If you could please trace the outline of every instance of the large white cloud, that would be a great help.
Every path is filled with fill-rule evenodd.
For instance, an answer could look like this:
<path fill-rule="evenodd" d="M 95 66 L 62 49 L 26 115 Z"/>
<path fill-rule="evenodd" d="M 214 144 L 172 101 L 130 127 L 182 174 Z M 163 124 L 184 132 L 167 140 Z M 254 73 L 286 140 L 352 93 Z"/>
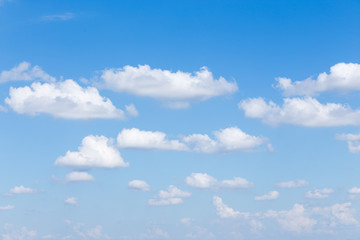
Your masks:
<path fill-rule="evenodd" d="M 169 140 L 165 133 L 157 131 L 144 131 L 136 128 L 128 129 L 124 129 L 119 133 L 117 138 L 118 146 L 122 148 L 129 148 L 150 149 L 165 150 L 190 151 L 208 153 L 231 151 L 253 151 L 258 147 L 269 142 L 267 139 L 263 137 L 252 136 L 244 132 L 240 129 L 236 127 L 230 127 L 214 132 L 215 139 L 211 139 L 207 134 L 193 134 L 174 140 Z"/>
<path fill-rule="evenodd" d="M 218 196 L 213 196 L 213 204 L 216 208 L 216 214 L 221 218 L 234 218 L 240 215 L 240 212 L 233 209 L 229 207 L 225 204 L 223 203 L 222 198 L 221 198 Z"/>
<path fill-rule="evenodd" d="M 350 91 L 360 91 L 360 64 L 352 63 L 338 63 L 330 68 L 330 74 L 324 73 L 319 74 L 316 79 L 309 78 L 302 81 L 298 81 L 292 82 L 292 80 L 288 78 L 277 78 L 277 83 L 276 87 L 282 90 L 284 94 L 288 96 L 293 95 L 314 95 L 322 92 L 329 91 L 347 92 Z"/>
<path fill-rule="evenodd" d="M 55 162 L 55 166 L 60 166 L 78 169 L 99 168 L 106 168 L 125 167 L 129 166 L 129 163 L 124 162 L 117 148 L 113 145 L 113 141 L 103 136 L 95 136 L 91 135 L 86 137 L 82 140 L 82 143 L 79 147 L 77 152 L 73 152 L 69 151 L 63 156 L 59 157 Z"/>
<path fill-rule="evenodd" d="M 177 140 L 168 140 L 165 133 L 157 131 L 154 132 L 150 131 L 143 131 L 136 128 L 130 129 L 124 129 L 118 134 L 117 139 L 117 143 L 119 147 L 124 148 L 132 148 L 149 149 L 170 150 L 174 150 L 183 151 L 188 149 L 183 143 L 181 143 Z"/>
<path fill-rule="evenodd" d="M 278 191 L 272 191 L 264 195 L 260 196 L 256 196 L 255 199 L 255 200 L 259 201 L 260 199 L 260 201 L 265 200 L 273 200 L 278 199 L 279 195 L 280 195 Z"/>
<path fill-rule="evenodd" d="M 219 181 L 215 178 L 211 176 L 206 173 L 192 173 L 191 175 L 186 177 L 185 180 L 186 184 L 193 187 L 202 189 L 221 188 L 233 188 L 242 189 L 249 188 L 254 186 L 254 184 L 243 178 L 237 177 L 235 177 L 232 179 L 225 180 Z"/>
<path fill-rule="evenodd" d="M 191 196 L 191 194 L 192 193 L 183 191 L 172 185 L 170 185 L 167 189 L 167 190 L 160 190 L 156 198 L 152 199 L 151 198 L 148 202 L 149 205 L 158 205 L 156 206 L 165 205 L 172 205 L 179 204 L 183 203 L 183 198 L 186 198 Z"/>
<path fill-rule="evenodd" d="M 0 83 L 8 82 L 13 81 L 42 81 L 51 82 L 55 81 L 55 78 L 51 76 L 42 70 L 39 66 L 35 65 L 34 67 L 31 67 L 31 64 L 27 62 L 21 62 L 21 63 L 10 70 L 5 70 L 0 73 Z"/>
<path fill-rule="evenodd" d="M 70 119 L 81 119 L 104 118 L 113 118 L 124 119 L 124 113 L 121 109 L 117 109 L 108 98 L 105 98 L 101 96 L 96 88 L 92 87 L 83 88 L 74 81 L 70 79 L 62 82 L 48 83 L 33 82 L 30 87 L 28 86 L 15 88 L 11 87 L 9 93 L 9 97 L 4 100 L 16 113 L 23 114 L 36 115 L 42 113 L 50 114 L 55 117 Z"/>
<path fill-rule="evenodd" d="M 168 70 L 156 69 L 152 69 L 147 65 L 139 65 L 138 67 L 126 66 L 122 68 L 104 70 L 101 77 L 103 80 L 103 87 L 120 92 L 127 92 L 136 95 L 171 101 L 176 103 L 180 102 L 183 106 L 187 106 L 187 102 L 193 100 L 205 100 L 212 97 L 233 93 L 238 90 L 236 82 L 229 82 L 222 77 L 216 80 L 206 67 L 204 67 L 194 74 L 183 72 L 182 71 L 172 72 Z"/>
<path fill-rule="evenodd" d="M 356 125 L 360 125 L 360 110 L 353 110 L 349 106 L 336 103 L 331 103 L 321 104 L 317 99 L 309 97 L 305 97 L 303 98 L 285 98 L 282 106 L 280 106 L 271 101 L 267 102 L 262 98 L 252 98 L 242 101 L 238 105 L 239 108 L 245 111 L 245 116 L 252 118 L 256 118 L 260 119 L 265 123 L 276 126 L 282 124 L 290 124 L 309 127 L 326 127 L 335 126 Z"/>

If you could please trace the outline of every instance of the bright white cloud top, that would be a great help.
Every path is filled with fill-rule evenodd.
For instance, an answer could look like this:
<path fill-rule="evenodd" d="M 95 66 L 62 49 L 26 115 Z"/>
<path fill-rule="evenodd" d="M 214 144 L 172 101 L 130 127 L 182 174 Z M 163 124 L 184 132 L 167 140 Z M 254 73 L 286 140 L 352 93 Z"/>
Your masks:
<path fill-rule="evenodd" d="M 215 206 L 216 210 L 216 214 L 221 218 L 234 218 L 240 215 L 240 212 L 233 209 L 229 207 L 225 204 L 223 202 L 222 198 L 221 198 L 218 196 L 214 196 L 213 199 L 213 205 Z"/>
<path fill-rule="evenodd" d="M 56 79 L 45 72 L 38 66 L 36 65 L 32 67 L 30 63 L 26 62 L 22 62 L 10 70 L 5 70 L 0 73 L 0 83 L 10 82 L 15 81 L 37 81 L 54 82 Z"/>
<path fill-rule="evenodd" d="M 186 151 L 190 151 L 206 153 L 210 153 L 232 151 L 252 151 L 260 146 L 268 143 L 268 138 L 253 136 L 244 132 L 240 129 L 236 127 L 231 127 L 214 132 L 215 139 L 211 139 L 207 134 L 194 134 L 170 141 L 165 133 L 157 131 L 144 131 L 136 128 L 128 129 L 124 129 L 118 134 L 117 143 L 120 148 L 131 148 L 155 150 L 165 150 Z"/>
<path fill-rule="evenodd" d="M 309 97 L 302 98 L 285 98 L 282 106 L 280 106 L 271 101 L 267 102 L 262 98 L 252 98 L 241 101 L 237 106 L 244 111 L 246 117 L 260 119 L 265 123 L 275 126 L 283 124 L 289 124 L 310 127 L 322 127 L 343 126 L 352 125 L 356 126 L 360 125 L 360 110 L 353 110 L 349 106 L 336 103 L 331 103 L 321 104 L 317 99 Z"/>
<path fill-rule="evenodd" d="M 255 199 L 255 200 L 259 201 L 268 200 L 273 200 L 278 199 L 280 194 L 279 193 L 278 191 L 272 191 L 264 195 L 260 196 L 256 196 Z"/>
<path fill-rule="evenodd" d="M 112 140 L 107 138 L 103 136 L 95 136 L 91 135 L 86 137 L 82 141 L 82 143 L 79 147 L 77 152 L 73 152 L 69 151 L 63 156 L 59 157 L 55 162 L 55 166 L 67 167 L 77 169 L 102 168 L 129 167 L 129 163 L 125 163 L 118 150 L 114 145 Z"/>
<path fill-rule="evenodd" d="M 159 191 L 158 195 L 153 199 L 149 199 L 148 204 L 151 205 L 159 206 L 164 205 L 171 205 L 182 204 L 183 202 L 183 198 L 187 198 L 191 196 L 191 194 L 192 193 L 183 191 L 172 185 L 171 185 L 166 189 L 168 190 L 163 190 Z"/>
<path fill-rule="evenodd" d="M 307 198 L 320 199 L 324 198 L 328 198 L 330 194 L 331 194 L 335 191 L 332 189 L 328 188 L 325 188 L 321 189 L 314 189 L 312 190 L 307 192 L 306 195 Z"/>
<path fill-rule="evenodd" d="M 323 73 L 319 74 L 315 80 L 311 78 L 306 79 L 303 81 L 298 81 L 292 82 L 292 80 L 288 78 L 277 78 L 277 83 L 276 87 L 283 91 L 284 95 L 288 96 L 299 95 L 314 95 L 318 94 L 322 92 L 333 91 L 341 92 L 358 91 L 360 90 L 360 64 L 354 63 L 338 63 L 330 68 L 330 73 Z"/>
<path fill-rule="evenodd" d="M 150 185 L 146 182 L 142 180 L 133 180 L 128 183 L 128 187 L 131 189 L 141 191 L 150 191 Z"/>
<path fill-rule="evenodd" d="M 79 171 L 75 171 L 70 173 L 65 176 L 65 181 L 68 182 L 82 182 L 89 181 L 93 181 L 96 179 L 93 176 L 86 172 Z"/>
<path fill-rule="evenodd" d="M 62 82 L 48 83 L 33 82 L 30 87 L 28 86 L 15 88 L 11 86 L 9 93 L 9 97 L 4 100 L 15 112 L 22 114 L 35 115 L 43 113 L 51 115 L 58 118 L 73 119 L 82 119 L 103 118 L 107 119 L 111 118 L 120 119 L 124 118 L 124 111 L 116 108 L 109 99 L 101 96 L 96 88 L 92 87 L 84 88 L 74 81 L 70 79 Z"/>
<path fill-rule="evenodd" d="M 213 74 L 205 67 L 202 68 L 194 74 L 180 71 L 172 72 L 168 70 L 154 69 L 147 65 L 139 65 L 138 67 L 126 66 L 122 68 L 104 70 L 101 76 L 103 83 L 103 87 L 120 92 L 125 92 L 140 96 L 150 97 L 163 100 L 167 100 L 173 102 L 180 102 L 186 107 L 188 101 L 197 100 L 203 100 L 222 95 L 231 94 L 238 90 L 236 82 L 229 82 L 221 76 L 219 79 L 214 79 Z"/>

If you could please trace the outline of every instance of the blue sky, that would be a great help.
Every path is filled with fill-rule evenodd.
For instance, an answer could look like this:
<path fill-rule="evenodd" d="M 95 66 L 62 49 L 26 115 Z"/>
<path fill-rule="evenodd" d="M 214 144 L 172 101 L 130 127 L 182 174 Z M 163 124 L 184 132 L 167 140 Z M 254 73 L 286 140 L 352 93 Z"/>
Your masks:
<path fill-rule="evenodd" d="M 322 239 L 357 239 L 360 231 L 360 162 L 360 106 L 359 102 L 360 80 L 360 1 L 249 1 L 42 1 L 0 0 L 0 150 L 0 237 L 4 240 L 55 239 Z"/>

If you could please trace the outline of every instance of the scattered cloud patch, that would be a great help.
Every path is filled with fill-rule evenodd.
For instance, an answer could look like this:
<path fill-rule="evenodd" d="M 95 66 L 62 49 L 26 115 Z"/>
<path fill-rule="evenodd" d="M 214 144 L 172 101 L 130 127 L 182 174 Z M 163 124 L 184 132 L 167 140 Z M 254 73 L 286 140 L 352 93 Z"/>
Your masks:
<path fill-rule="evenodd" d="M 153 227 L 147 230 L 147 232 L 140 235 L 140 238 L 143 239 L 168 239 L 170 238 L 168 233 L 160 228 L 156 226 Z"/>
<path fill-rule="evenodd" d="M 74 81 L 70 79 L 66 80 L 67 81 L 52 83 L 42 83 L 38 82 L 32 83 L 30 87 L 29 86 L 16 88 L 10 87 L 9 97 L 4 100 L 14 111 L 20 114 L 36 115 L 43 113 L 51 115 L 55 117 L 69 119 L 80 119 L 107 118 L 124 119 L 124 113 L 121 109 L 117 109 L 108 98 L 100 97 L 98 90 L 96 88 L 92 87 L 83 88 Z"/>
<path fill-rule="evenodd" d="M 186 177 L 185 180 L 186 184 L 193 187 L 203 189 L 225 188 L 240 189 L 244 189 L 249 188 L 254 186 L 254 184 L 243 178 L 238 177 L 234 177 L 233 179 L 219 181 L 215 178 L 211 176 L 206 173 L 192 173 L 191 175 Z"/>
<path fill-rule="evenodd" d="M 4 211 L 11 210 L 15 208 L 16 207 L 12 205 L 9 205 L 5 206 L 0 206 L 0 211 Z"/>
<path fill-rule="evenodd" d="M 282 106 L 280 106 L 271 101 L 267 103 L 263 98 L 252 98 L 241 101 L 237 106 L 244 111 L 246 117 L 261 119 L 264 123 L 275 126 L 283 124 L 289 124 L 308 127 L 328 127 L 335 126 L 360 125 L 360 110 L 353 110 L 349 106 L 336 103 L 330 103 L 322 104 L 314 98 L 308 97 L 302 98 L 285 98 Z"/>
<path fill-rule="evenodd" d="M 55 162 L 55 166 L 67 167 L 77 169 L 102 168 L 129 167 L 129 163 L 124 162 L 118 150 L 114 145 L 112 140 L 107 138 L 103 136 L 97 136 L 89 135 L 82 140 L 82 143 L 79 147 L 77 152 L 73 152 L 69 151 L 63 156 L 59 157 Z"/>
<path fill-rule="evenodd" d="M 330 194 L 332 194 L 334 192 L 333 189 L 328 188 L 324 188 L 322 189 L 314 189 L 312 190 L 307 192 L 306 195 L 307 198 L 317 199 L 328 198 Z"/>
<path fill-rule="evenodd" d="M 276 184 L 276 187 L 281 188 L 299 188 L 308 186 L 309 184 L 306 180 L 300 179 L 295 181 L 280 182 Z"/>
<path fill-rule="evenodd" d="M 134 104 L 129 104 L 131 105 L 125 105 L 125 109 L 127 114 L 128 115 L 132 117 L 137 117 L 139 115 L 138 111 L 135 106 Z"/>
<path fill-rule="evenodd" d="M 128 187 L 133 190 L 144 191 L 150 191 L 150 187 L 148 183 L 142 180 L 133 180 L 128 183 Z"/>
<path fill-rule="evenodd" d="M 41 17 L 41 20 L 46 21 L 65 21 L 73 19 L 75 16 L 75 14 L 71 12 L 65 12 L 67 13 L 60 14 L 46 15 Z"/>
<path fill-rule="evenodd" d="M 65 178 L 66 182 L 80 182 L 89 181 L 93 181 L 96 179 L 93 176 L 86 172 L 79 171 L 75 171 L 68 174 L 67 174 Z"/>
<path fill-rule="evenodd" d="M 214 97 L 234 93 L 238 88 L 236 82 L 229 82 L 221 76 L 219 79 L 214 79 L 213 75 L 205 66 L 193 74 L 180 71 L 172 72 L 168 70 L 156 69 L 152 69 L 147 65 L 139 65 L 138 67 L 126 66 L 122 68 L 114 69 L 108 69 L 103 71 L 101 78 L 103 80 L 102 87 L 119 92 L 126 92 L 135 95 L 154 98 L 167 101 L 173 104 L 177 107 L 186 107 L 189 101 L 200 100 L 205 100 Z"/>
<path fill-rule="evenodd" d="M 360 194 L 360 188 L 356 187 L 354 187 L 348 190 L 349 195 L 350 194 Z"/>
<path fill-rule="evenodd" d="M 16 186 L 13 188 L 9 190 L 9 192 L 5 195 L 9 196 L 21 194 L 33 194 L 38 192 L 37 190 L 27 187 L 25 187 L 22 185 L 18 186 Z"/>
<path fill-rule="evenodd" d="M 33 230 L 28 230 L 28 228 L 24 226 L 19 229 L 15 229 L 13 225 L 9 224 L 6 224 L 4 228 L 4 233 L 1 235 L 3 240 L 32 240 L 37 239 L 37 231 Z"/>
<path fill-rule="evenodd" d="M 333 91 L 341 92 L 360 91 L 360 64 L 354 63 L 338 63 L 330 68 L 330 73 L 320 73 L 316 79 L 308 78 L 303 81 L 298 81 L 292 82 L 292 80 L 288 78 L 276 78 L 277 83 L 276 87 L 283 91 L 284 95 L 288 96 L 299 95 L 314 95 L 318 94 L 322 92 Z"/>
<path fill-rule="evenodd" d="M 64 203 L 68 205 L 78 205 L 78 201 L 77 203 L 78 199 L 75 197 L 70 197 L 66 199 L 65 199 Z"/>
<path fill-rule="evenodd" d="M 273 200 L 278 199 L 279 195 L 280 195 L 278 191 L 272 191 L 264 195 L 255 197 L 255 200 L 259 201 L 266 200 Z"/>
<path fill-rule="evenodd" d="M 224 180 L 220 182 L 221 187 L 226 188 L 249 188 L 254 186 L 254 184 L 243 178 L 237 177 L 235 177 L 231 180 Z"/>
<path fill-rule="evenodd" d="M 174 205 L 183 203 L 183 198 L 186 198 L 191 196 L 191 194 L 192 193 L 183 191 L 172 185 L 170 185 L 165 192 L 164 190 L 159 191 L 159 193 L 155 199 L 150 199 L 148 202 L 149 205 L 158 205 L 156 206 L 165 205 Z"/>
<path fill-rule="evenodd" d="M 349 151 L 352 153 L 359 153 L 360 151 L 360 134 L 337 134 L 336 137 L 337 140 L 347 141 Z"/>
<path fill-rule="evenodd" d="M 9 70 L 5 70 L 0 73 L 0 83 L 10 82 L 17 81 L 38 81 L 51 82 L 55 82 L 56 79 L 45 72 L 37 65 L 31 67 L 31 64 L 27 62 L 21 62 L 21 63 Z"/>
<path fill-rule="evenodd" d="M 214 132 L 215 140 L 210 138 L 207 134 L 194 134 L 170 141 L 165 133 L 157 131 L 143 131 L 136 128 L 128 129 L 123 129 L 118 135 L 117 140 L 119 148 L 133 148 L 155 150 L 165 150 L 188 151 L 207 153 L 211 153 L 231 151 L 252 151 L 258 147 L 267 143 L 268 141 L 266 138 L 253 136 L 246 133 L 236 127 L 231 127 Z"/>

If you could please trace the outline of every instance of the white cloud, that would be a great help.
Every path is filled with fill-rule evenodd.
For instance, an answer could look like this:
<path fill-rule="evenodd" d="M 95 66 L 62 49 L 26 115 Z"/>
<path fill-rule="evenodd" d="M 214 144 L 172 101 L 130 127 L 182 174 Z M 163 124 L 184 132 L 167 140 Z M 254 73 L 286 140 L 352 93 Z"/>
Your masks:
<path fill-rule="evenodd" d="M 117 143 L 119 147 L 124 148 L 134 148 L 147 149 L 170 150 L 174 150 L 183 151 L 188 149 L 183 143 L 181 143 L 177 140 L 170 140 L 166 139 L 166 134 L 162 132 L 143 131 L 136 128 L 130 129 L 124 129 L 118 134 L 117 139 Z"/>
<path fill-rule="evenodd" d="M 354 187 L 348 190 L 349 195 L 350 194 L 360 194 L 360 188 L 356 187 Z"/>
<path fill-rule="evenodd" d="M 190 186 L 198 188 L 206 189 L 214 187 L 216 187 L 218 183 L 217 179 L 205 173 L 192 173 L 190 176 L 186 177 L 185 182 Z"/>
<path fill-rule="evenodd" d="M 23 114 L 36 115 L 42 113 L 50 114 L 55 117 L 70 119 L 115 118 L 120 119 L 124 119 L 124 113 L 121 109 L 117 109 L 108 98 L 100 97 L 98 90 L 96 88 L 92 87 L 83 88 L 74 81 L 70 79 L 62 82 L 50 83 L 42 83 L 38 82 L 32 83 L 30 87 L 29 86 L 16 88 L 10 87 L 9 97 L 4 100 L 16 113 Z"/>
<path fill-rule="evenodd" d="M 167 100 L 171 102 L 179 102 L 186 105 L 188 101 L 197 100 L 205 100 L 213 97 L 232 93 L 238 90 L 236 82 L 227 82 L 222 76 L 217 80 L 213 78 L 212 72 L 211 74 L 206 67 L 204 67 L 194 74 L 179 71 L 173 72 L 166 70 L 156 69 L 152 69 L 147 65 L 140 65 L 137 67 L 127 66 L 117 69 L 110 69 L 104 70 L 101 77 L 103 80 L 103 87 L 119 92 L 127 92 L 134 95 L 150 97 L 163 100 Z"/>
<path fill-rule="evenodd" d="M 273 200 L 278 199 L 279 195 L 280 195 L 278 191 L 272 191 L 264 195 L 255 197 L 255 200 Z"/>
<path fill-rule="evenodd" d="M 39 192 L 36 190 L 31 188 L 25 187 L 22 185 L 18 186 L 13 187 L 15 188 L 10 189 L 8 193 L 5 195 L 12 196 L 10 195 L 25 194 L 33 194 Z"/>
<path fill-rule="evenodd" d="M 21 62 L 20 64 L 9 70 L 5 70 L 0 73 L 0 83 L 15 81 L 39 81 L 54 82 L 55 78 L 51 76 L 42 70 L 39 66 L 35 65 L 34 67 L 31 67 L 31 64 L 27 62 Z"/>
<path fill-rule="evenodd" d="M 93 176 L 86 172 L 81 172 L 75 171 L 66 175 L 65 180 L 68 182 L 74 182 L 89 181 L 93 181 L 96 179 Z"/>
<path fill-rule="evenodd" d="M 243 178 L 237 177 L 235 177 L 231 180 L 225 180 L 221 181 L 221 187 L 226 188 L 248 188 L 253 187 L 254 184 Z"/>
<path fill-rule="evenodd" d="M 149 205 L 159 205 L 157 206 L 164 205 L 172 205 L 179 204 L 183 203 L 183 202 L 182 198 L 186 198 L 191 196 L 191 194 L 192 193 L 183 191 L 172 185 L 170 185 L 165 192 L 164 190 L 159 191 L 159 193 L 155 199 L 150 199 L 148 202 Z"/>
<path fill-rule="evenodd" d="M 131 189 L 141 191 L 150 191 L 150 187 L 148 183 L 142 180 L 133 180 L 128 183 L 128 187 Z"/>
<path fill-rule="evenodd" d="M 185 180 L 186 184 L 190 186 L 202 189 L 221 188 L 235 188 L 240 189 L 249 188 L 254 186 L 254 184 L 243 178 L 239 177 L 235 177 L 232 179 L 219 181 L 215 178 L 211 176 L 206 173 L 192 173 L 191 175 L 186 177 Z"/>
<path fill-rule="evenodd" d="M 259 118 L 265 123 L 275 126 L 282 124 L 290 124 L 309 127 L 324 127 L 337 126 L 356 125 L 360 125 L 360 110 L 353 110 L 349 106 L 336 103 L 330 103 L 322 104 L 314 98 L 308 97 L 302 98 L 285 98 L 282 106 L 277 105 L 271 101 L 267 103 L 263 98 L 252 98 L 242 101 L 237 106 L 245 111 L 245 116 L 252 118 Z"/>
<path fill-rule="evenodd" d="M 309 217 L 309 213 L 307 213 L 303 205 L 299 204 L 295 204 L 293 208 L 291 210 L 285 211 L 278 211 L 268 210 L 265 214 L 264 212 L 264 217 L 273 218 L 275 218 L 284 230 L 298 232 L 298 233 L 303 232 L 311 232 L 313 227 L 317 222 L 316 220 Z"/>
<path fill-rule="evenodd" d="M 119 133 L 117 138 L 118 146 L 122 148 L 131 148 L 148 149 L 165 150 L 190 151 L 208 153 L 231 151 L 253 151 L 255 148 L 268 142 L 267 138 L 252 136 L 247 134 L 237 127 L 231 127 L 214 132 L 215 140 L 211 139 L 207 134 L 194 134 L 174 140 L 169 140 L 164 132 L 155 131 L 157 132 L 147 131 L 143 131 L 136 128 L 128 129 L 124 129 Z"/>
<path fill-rule="evenodd" d="M 276 184 L 276 187 L 281 188 L 299 188 L 308 186 L 309 184 L 306 180 L 300 179 L 295 181 L 280 182 Z"/>
<path fill-rule="evenodd" d="M 334 192 L 332 189 L 326 188 L 322 188 L 324 189 L 315 189 L 307 192 L 306 195 L 307 198 L 320 199 L 329 197 L 330 194 Z"/>
<path fill-rule="evenodd" d="M 100 225 L 98 225 L 93 228 L 87 229 L 84 230 L 83 228 L 84 224 L 72 224 L 71 221 L 67 220 L 65 221 L 68 225 L 72 225 L 72 230 L 82 239 L 109 239 L 111 238 L 107 235 L 103 233 L 103 227 Z"/>
<path fill-rule="evenodd" d="M 129 163 L 124 162 L 117 148 L 113 144 L 112 140 L 107 138 L 103 136 L 97 136 L 89 135 L 82 140 L 82 144 L 78 147 L 78 152 L 67 151 L 66 155 L 58 158 L 55 162 L 55 166 L 60 166 L 65 167 L 82 169 L 95 168 L 107 168 L 124 167 L 128 167 Z"/>
<path fill-rule="evenodd" d="M 27 227 L 22 227 L 18 230 L 14 229 L 12 225 L 8 224 L 4 227 L 5 231 L 6 232 L 2 234 L 2 240 L 32 240 L 37 238 L 37 231 L 33 230 L 28 230 Z"/>
<path fill-rule="evenodd" d="M 129 116 L 136 117 L 139 115 L 138 111 L 135 106 L 134 104 L 129 104 L 131 105 L 125 105 L 126 112 Z"/>
<path fill-rule="evenodd" d="M 64 203 L 70 205 L 78 205 L 78 201 L 77 203 L 78 199 L 75 197 L 70 197 L 66 199 L 65 199 Z"/>
<path fill-rule="evenodd" d="M 336 137 L 337 140 L 347 141 L 349 151 L 352 153 L 359 153 L 360 151 L 360 134 L 337 134 Z"/>
<path fill-rule="evenodd" d="M 219 196 L 214 196 L 213 199 L 213 204 L 216 208 L 216 212 L 219 217 L 222 218 L 234 218 L 240 215 L 240 212 L 236 211 L 233 209 L 229 207 L 223 203 L 222 198 L 218 197 Z"/>
<path fill-rule="evenodd" d="M 76 15 L 70 12 L 68 12 L 61 14 L 57 14 L 42 16 L 41 19 L 45 21 L 66 21 L 74 18 L 75 16 Z"/>
<path fill-rule="evenodd" d="M 338 63 L 330 68 L 330 74 L 325 73 L 325 72 L 318 75 L 317 79 L 308 78 L 303 81 L 298 81 L 292 82 L 291 79 L 285 78 L 277 78 L 277 83 L 276 87 L 282 90 L 284 94 L 288 96 L 293 95 L 314 95 L 322 92 L 331 91 L 345 92 L 354 91 L 360 91 L 360 64 L 352 63 Z"/>
<path fill-rule="evenodd" d="M 313 214 L 319 214 L 325 216 L 329 221 L 330 219 L 330 224 L 329 222 L 330 227 L 334 227 L 340 224 L 341 225 L 357 225 L 359 224 L 357 220 L 356 220 L 354 216 L 355 212 L 355 209 L 351 209 L 352 204 L 350 203 L 345 203 L 341 204 L 335 204 L 331 206 L 322 208 L 317 207 L 312 209 Z"/>
<path fill-rule="evenodd" d="M 5 206 L 0 206 L 0 211 L 3 211 L 10 210 L 15 208 L 16 207 L 12 205 L 9 205 Z"/>

